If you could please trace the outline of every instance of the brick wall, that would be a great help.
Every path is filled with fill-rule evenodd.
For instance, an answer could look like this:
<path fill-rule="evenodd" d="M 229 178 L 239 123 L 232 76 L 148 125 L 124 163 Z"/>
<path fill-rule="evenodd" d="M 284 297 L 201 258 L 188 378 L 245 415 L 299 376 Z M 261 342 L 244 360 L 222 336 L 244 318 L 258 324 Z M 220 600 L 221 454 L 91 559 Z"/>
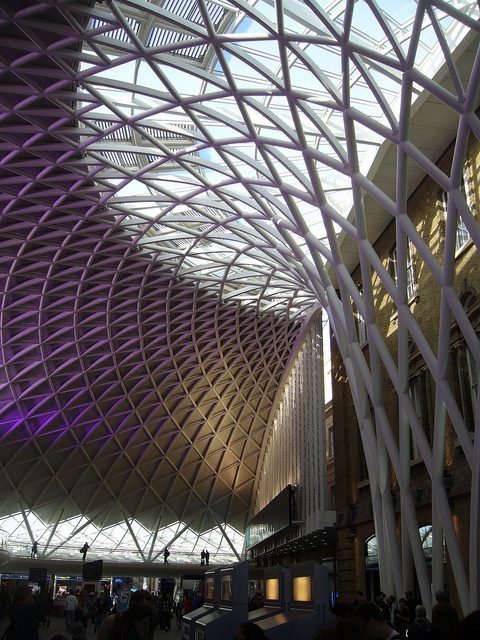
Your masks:
<path fill-rule="evenodd" d="M 366 591 L 373 583 L 365 568 L 365 539 L 374 534 L 369 487 L 362 476 L 359 431 L 345 370 L 334 336 L 332 336 L 333 413 L 335 450 L 335 482 L 337 518 L 337 586 L 341 600 L 352 601 L 357 588 Z M 438 262 L 442 266 L 445 237 L 445 220 L 441 188 L 427 176 L 408 200 L 408 213 L 416 228 Z M 447 421 L 447 433 L 445 467 L 451 476 L 449 495 L 455 529 L 466 561 L 468 544 L 470 473 L 452 426 Z M 414 248 L 412 252 L 418 287 L 417 296 L 409 306 L 434 352 L 438 349 L 438 334 L 440 306 L 440 287 Z M 372 281 L 375 299 L 376 322 L 392 355 L 396 359 L 397 345 L 396 315 L 394 305 L 377 275 L 373 272 Z M 454 288 L 459 297 L 467 290 L 480 294 L 480 260 L 476 247 L 471 244 L 458 253 L 455 263 Z M 430 481 L 422 461 L 411 464 L 411 488 L 415 501 L 420 525 L 431 523 Z M 468 151 L 470 167 L 467 185 L 475 202 L 480 202 L 479 184 L 480 144 L 472 139 Z M 386 373 L 383 377 L 387 413 L 393 429 L 398 432 L 398 401 Z M 395 224 L 393 220 L 375 243 L 375 248 L 386 267 L 389 253 L 395 242 Z M 453 603 L 458 604 L 447 553 L 447 564 L 445 576 Z M 446 171 L 452 160 L 453 147 L 448 149 L 438 163 L 439 167 Z M 435 387 L 432 379 L 427 378 L 428 408 L 433 409 Z M 456 390 L 456 372 L 451 365 L 449 371 L 450 385 Z M 399 505 L 399 499 L 396 503 L 397 523 L 400 528 Z M 358 270 L 352 274 L 355 281 L 361 283 Z M 391 484 L 395 492 L 396 480 L 392 471 Z M 422 366 L 418 358 L 412 366 Z M 478 213 L 476 204 L 472 208 L 474 215 Z M 456 330 L 452 322 L 452 337 Z"/>

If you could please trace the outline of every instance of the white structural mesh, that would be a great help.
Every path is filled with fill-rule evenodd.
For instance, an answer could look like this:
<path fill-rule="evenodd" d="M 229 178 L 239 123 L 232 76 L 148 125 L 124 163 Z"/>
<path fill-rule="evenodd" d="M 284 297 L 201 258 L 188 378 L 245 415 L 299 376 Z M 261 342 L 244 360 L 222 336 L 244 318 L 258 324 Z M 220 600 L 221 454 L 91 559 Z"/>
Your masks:
<path fill-rule="evenodd" d="M 480 231 L 462 188 L 462 171 L 469 134 L 479 138 L 478 93 L 480 84 L 477 3 L 460 0 L 389 3 L 365 2 L 202 0 L 183 2 L 130 0 L 103 2 L 5 0 L 0 7 L 0 57 L 2 66 L 0 179 L 2 263 L 2 433 L 3 513 L 21 513 L 26 523 L 31 509 L 45 522 L 58 523 L 83 512 L 104 527 L 141 514 L 151 532 L 192 515 L 197 533 L 225 522 L 245 523 L 274 395 L 295 337 L 291 321 L 319 302 L 327 311 L 347 368 L 369 467 L 383 580 L 392 574 L 398 594 L 404 592 L 395 526 L 386 480 L 390 463 L 404 488 L 406 455 L 393 441 L 379 382 L 381 365 L 388 371 L 431 479 L 438 521 L 433 533 L 434 586 L 442 586 L 440 547 L 434 540 L 444 532 L 464 610 L 478 605 L 480 565 L 478 550 L 480 440 L 471 438 L 445 380 L 450 319 L 455 318 L 471 351 L 471 365 L 478 370 L 480 348 L 474 330 L 451 287 L 458 216 L 476 247 L 480 247 Z M 399 341 L 414 340 L 437 386 L 434 450 L 424 438 L 400 372 L 408 371 L 406 347 L 394 361 L 377 327 L 370 273 L 375 272 L 398 310 Z M 472 472 L 470 573 L 464 568 L 441 477 L 446 406 Z M 449 194 L 445 253 L 438 263 L 406 215 L 406 200 L 426 174 Z M 438 347 L 429 344 L 407 306 L 408 237 L 439 288 L 442 312 Z M 429 589 L 411 496 L 403 490 L 404 540 L 412 547 L 423 601 L 428 604 Z M 372 245 L 390 220 L 397 224 L 397 279 L 383 267 Z M 237 329 L 240 307 L 251 308 L 250 327 L 275 318 L 245 357 Z M 350 298 L 366 324 L 371 358 L 366 363 L 356 335 Z M 453 161 L 445 171 L 434 164 L 453 139 Z M 349 274 L 359 263 L 364 284 L 361 295 Z M 199 290 L 210 296 L 191 324 Z M 217 369 L 229 348 L 232 356 L 223 378 Z M 169 414 L 164 432 L 156 412 Z"/>

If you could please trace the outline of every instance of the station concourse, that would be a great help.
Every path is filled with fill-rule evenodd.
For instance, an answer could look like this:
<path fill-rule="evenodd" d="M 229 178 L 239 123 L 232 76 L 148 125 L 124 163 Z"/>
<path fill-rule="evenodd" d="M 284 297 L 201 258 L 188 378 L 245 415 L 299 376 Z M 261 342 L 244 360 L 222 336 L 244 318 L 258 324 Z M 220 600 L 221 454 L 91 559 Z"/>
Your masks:
<path fill-rule="evenodd" d="M 480 8 L 468 0 L 393 3 L 376 0 L 0 0 L 0 567 L 2 588 L 10 593 L 33 580 L 36 566 L 48 572 L 42 588 L 53 590 L 60 569 L 73 577 L 83 561 L 102 561 L 110 575 L 136 576 L 135 589 L 151 583 L 182 598 L 206 556 L 212 568 L 249 564 L 248 595 L 264 590 L 266 570 L 317 562 L 327 571 L 329 602 L 355 602 L 360 591 L 368 601 L 385 592 L 397 601 L 410 591 L 430 616 L 437 592 L 442 590 L 462 617 L 480 608 L 480 441 L 475 434 L 479 419 L 480 311 L 480 123 Z M 197 640 L 213 640 L 199 624 Z"/>

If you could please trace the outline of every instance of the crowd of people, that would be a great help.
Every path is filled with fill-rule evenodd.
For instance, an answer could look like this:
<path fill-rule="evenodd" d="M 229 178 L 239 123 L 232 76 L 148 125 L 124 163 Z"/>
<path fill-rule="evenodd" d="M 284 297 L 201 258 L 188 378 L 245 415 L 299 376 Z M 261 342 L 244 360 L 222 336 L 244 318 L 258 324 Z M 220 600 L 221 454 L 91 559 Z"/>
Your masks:
<path fill-rule="evenodd" d="M 53 635 L 51 640 L 86 640 L 88 626 L 92 625 L 96 640 L 152 640 L 156 628 L 165 633 L 171 629 L 172 621 L 176 619 L 177 628 L 181 627 L 181 617 L 186 613 L 201 605 L 202 601 L 197 594 L 187 595 L 180 602 L 174 602 L 168 592 L 157 594 L 143 590 L 131 591 L 127 607 L 120 611 L 107 592 L 90 593 L 81 588 L 70 589 L 55 600 L 57 608 L 61 602 L 64 615 L 65 635 Z M 39 631 L 42 625 L 48 629 L 54 601 L 51 593 L 34 593 L 29 585 L 16 588 L 12 598 L 7 590 L 0 591 L 0 617 L 7 617 L 9 624 L 1 640 L 39 640 Z"/>
<path fill-rule="evenodd" d="M 120 603 L 120 599 L 113 599 L 107 591 L 88 592 L 83 588 L 60 589 L 56 596 L 52 592 L 42 591 L 33 591 L 31 587 L 25 585 L 16 589 L 12 596 L 7 588 L 0 591 L 0 619 L 8 619 L 8 625 L 4 634 L 0 640 L 39 640 L 41 627 L 49 629 L 51 616 L 61 614 L 63 618 L 64 632 L 50 636 L 51 640 L 87 640 L 87 628 L 91 638 L 94 633 L 96 640 L 151 640 L 156 630 L 167 633 L 172 628 L 172 622 L 180 631 L 182 616 L 203 605 L 203 596 L 197 591 L 187 591 L 179 601 L 174 601 L 170 593 L 163 591 L 158 593 L 139 590 L 129 592 L 123 607 Z M 48 636 L 48 631 L 44 631 L 40 637 Z M 53 626 L 58 628 L 58 623 Z"/>
<path fill-rule="evenodd" d="M 0 591 L 0 614 L 2 618 L 7 617 L 10 623 L 6 630 L 2 640 L 38 640 L 40 627 L 49 628 L 54 604 L 53 594 L 51 592 L 39 591 L 34 593 L 30 586 L 21 586 L 16 589 L 12 597 L 6 589 Z M 85 640 L 87 626 L 90 620 L 94 627 L 95 632 L 99 629 L 103 620 L 111 610 L 112 602 L 109 595 L 104 593 L 88 593 L 83 589 L 71 590 L 67 592 L 63 598 L 58 598 L 63 604 L 65 620 L 65 630 L 72 640 Z"/>
<path fill-rule="evenodd" d="M 321 631 L 314 640 L 430 640 L 478 640 L 480 636 L 480 611 L 476 611 L 461 619 L 444 591 L 437 591 L 431 617 L 427 617 L 426 609 L 410 590 L 398 600 L 381 592 L 377 594 L 373 602 L 366 600 L 362 592 L 358 591 L 352 603 L 337 602 L 332 609 L 335 619 L 335 624 Z M 91 623 L 97 640 L 152 640 L 157 629 L 166 633 L 171 629 L 172 621 L 176 621 L 176 627 L 180 629 L 182 616 L 202 605 L 202 597 L 197 593 L 186 593 L 180 601 L 174 602 L 170 594 L 164 591 L 158 594 L 141 589 L 131 593 L 124 610 L 116 606 L 107 592 L 88 593 L 83 589 L 71 590 L 62 598 L 65 617 L 65 635 L 54 635 L 51 640 L 86 640 L 86 628 Z M 33 593 L 31 587 L 23 586 L 17 589 L 11 598 L 7 590 L 0 591 L 0 616 L 8 616 L 10 624 L 1 640 L 39 640 L 40 626 L 49 627 L 53 606 L 52 593 Z M 268 640 L 258 625 L 246 622 L 235 631 L 234 640 Z M 249 609 L 254 610 L 264 603 L 260 592 L 251 599 Z"/>
<path fill-rule="evenodd" d="M 145 590 L 137 590 L 131 594 L 128 609 L 122 613 L 113 611 L 111 615 L 107 616 L 102 623 L 97 633 L 96 640 L 139 640 L 151 640 L 157 628 L 162 632 L 170 632 L 173 620 L 175 620 L 177 629 L 180 629 L 182 616 L 202 605 L 203 599 L 197 592 L 186 593 L 183 598 L 175 602 L 169 593 L 164 591 L 159 594 L 151 593 Z"/>
<path fill-rule="evenodd" d="M 432 609 L 431 620 L 427 616 L 426 609 L 410 590 L 405 593 L 405 597 L 399 598 L 397 602 L 394 596 L 388 596 L 382 592 L 378 593 L 373 602 L 366 600 L 363 592 L 357 590 L 355 600 L 351 603 L 337 602 L 331 611 L 336 617 L 335 625 L 321 631 L 315 640 L 400 640 L 408 638 L 408 640 L 476 640 L 480 639 L 480 611 L 475 611 L 461 620 L 455 607 L 450 603 L 446 592 L 438 590 L 435 594 L 435 603 Z"/>

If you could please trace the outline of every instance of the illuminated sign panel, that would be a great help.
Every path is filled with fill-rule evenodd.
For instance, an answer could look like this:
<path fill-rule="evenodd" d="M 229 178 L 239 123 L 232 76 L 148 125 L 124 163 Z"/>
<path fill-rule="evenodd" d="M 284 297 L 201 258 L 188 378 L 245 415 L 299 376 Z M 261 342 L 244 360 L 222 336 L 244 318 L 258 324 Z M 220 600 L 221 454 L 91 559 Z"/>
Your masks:
<path fill-rule="evenodd" d="M 232 575 L 225 575 L 227 576 L 222 576 L 221 581 L 221 600 L 227 602 L 231 602 L 232 598 Z"/>
<path fill-rule="evenodd" d="M 205 581 L 205 599 L 211 601 L 213 601 L 214 595 L 214 576 L 209 576 Z"/>
<path fill-rule="evenodd" d="M 292 600 L 295 602 L 302 602 L 306 603 L 312 601 L 312 580 L 311 576 L 298 576 L 293 578 L 293 596 Z"/>
<path fill-rule="evenodd" d="M 276 601 L 280 600 L 280 582 L 278 578 L 272 578 L 270 579 L 266 579 L 265 584 L 265 600 L 271 600 Z"/>

